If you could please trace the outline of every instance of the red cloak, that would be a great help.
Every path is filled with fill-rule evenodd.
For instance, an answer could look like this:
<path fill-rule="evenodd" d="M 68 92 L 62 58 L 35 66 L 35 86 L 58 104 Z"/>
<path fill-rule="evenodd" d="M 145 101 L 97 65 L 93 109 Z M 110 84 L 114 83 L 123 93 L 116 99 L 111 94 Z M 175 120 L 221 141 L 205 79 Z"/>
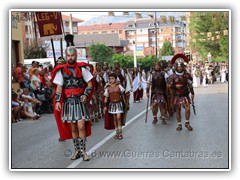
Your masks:
<path fill-rule="evenodd" d="M 54 92 L 52 98 L 53 105 L 54 109 L 54 114 L 60 137 L 60 140 L 63 140 L 72 139 L 72 131 L 70 123 L 65 122 L 65 124 L 62 120 L 62 111 L 59 111 L 55 110 L 55 106 L 56 102 L 55 100 L 56 88 L 58 86 L 54 85 Z M 58 65 L 52 70 L 51 75 L 52 78 L 50 79 L 53 81 L 57 72 L 61 69 L 62 69 L 68 65 L 65 64 L 61 64 L 63 65 Z M 85 124 L 86 133 L 86 137 L 91 135 L 91 123 L 90 121 L 86 121 Z M 92 68 L 86 63 L 82 62 L 77 64 L 79 65 L 77 66 L 81 67 L 85 66 L 89 66 L 90 68 L 90 72 L 92 73 Z M 93 93 L 93 90 L 90 95 L 88 97 L 89 101 L 92 97 Z M 63 98 L 64 98 L 62 93 L 62 95 L 60 103 L 62 107 Z M 92 79 L 92 81 L 94 87 L 94 83 Z"/>

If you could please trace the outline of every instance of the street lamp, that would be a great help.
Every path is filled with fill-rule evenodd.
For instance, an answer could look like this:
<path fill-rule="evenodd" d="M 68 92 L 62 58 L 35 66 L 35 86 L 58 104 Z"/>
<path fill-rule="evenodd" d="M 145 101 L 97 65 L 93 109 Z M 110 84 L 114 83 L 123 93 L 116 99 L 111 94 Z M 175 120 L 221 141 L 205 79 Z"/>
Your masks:
<path fill-rule="evenodd" d="M 152 20 L 154 18 L 155 19 L 154 23 L 155 27 L 155 44 L 156 48 L 155 46 L 156 55 L 156 59 L 158 59 L 158 50 L 157 45 L 158 47 L 157 36 L 157 32 L 158 34 L 157 29 L 157 13 L 155 10 L 154 17 L 152 17 L 154 16 L 150 14 L 148 15 Z"/>
<path fill-rule="evenodd" d="M 136 52 L 136 46 L 135 41 L 133 41 L 134 47 L 134 67 L 137 67 L 137 63 Z"/>
<path fill-rule="evenodd" d="M 168 17 L 170 22 L 172 26 L 171 25 L 172 30 L 171 28 L 171 34 L 172 38 L 171 36 L 172 40 L 172 47 L 174 47 L 173 43 L 174 41 L 173 40 L 174 32 L 173 25 L 175 22 L 175 17 L 174 16 L 170 16 Z"/>
<path fill-rule="evenodd" d="M 157 36 L 157 32 L 158 34 L 157 27 L 157 19 L 156 10 L 155 12 L 155 39 L 156 43 L 155 41 L 156 45 L 155 43 L 156 49 L 156 59 L 158 59 L 158 48 L 157 45 L 158 47 Z"/>

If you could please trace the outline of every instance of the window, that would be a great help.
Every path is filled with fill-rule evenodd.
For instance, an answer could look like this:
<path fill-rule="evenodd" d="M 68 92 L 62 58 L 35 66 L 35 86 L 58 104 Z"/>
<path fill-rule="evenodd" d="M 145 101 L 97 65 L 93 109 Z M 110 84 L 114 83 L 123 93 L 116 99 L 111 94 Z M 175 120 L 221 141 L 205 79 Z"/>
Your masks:
<path fill-rule="evenodd" d="M 136 26 L 133 24 L 128 24 L 127 26 L 128 28 L 132 28 Z"/>
<path fill-rule="evenodd" d="M 122 30 L 119 30 L 119 34 L 122 34 Z"/>

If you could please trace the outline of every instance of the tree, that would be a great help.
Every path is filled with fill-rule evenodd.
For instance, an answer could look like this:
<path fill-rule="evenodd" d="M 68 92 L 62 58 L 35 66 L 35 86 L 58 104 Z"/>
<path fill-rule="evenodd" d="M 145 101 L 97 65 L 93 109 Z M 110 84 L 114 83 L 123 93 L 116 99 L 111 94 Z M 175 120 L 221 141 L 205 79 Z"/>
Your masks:
<path fill-rule="evenodd" d="M 103 64 L 104 62 L 108 62 L 108 64 L 110 60 L 114 53 L 114 50 L 113 50 L 107 46 L 103 44 L 94 44 L 90 46 L 89 45 L 89 50 L 90 56 L 91 56 L 93 61 L 100 62 L 98 63 Z"/>
<path fill-rule="evenodd" d="M 196 49 L 201 57 L 205 60 L 209 51 L 212 55 L 213 59 L 222 59 L 227 60 L 228 56 L 228 36 L 224 35 L 223 32 L 224 30 L 228 30 L 228 14 L 225 12 L 194 12 L 190 17 L 189 30 L 190 28 L 191 36 L 190 45 L 192 49 Z"/>
<path fill-rule="evenodd" d="M 170 42 L 166 40 L 165 41 L 163 44 L 163 46 L 160 51 L 161 56 L 165 56 L 174 55 L 174 48 L 172 46 L 171 42 Z"/>
<path fill-rule="evenodd" d="M 48 47 L 48 45 L 45 45 L 44 43 L 44 45 L 40 43 L 36 43 L 31 45 L 26 45 L 24 48 L 24 58 L 27 59 L 45 58 L 47 57 L 46 50 Z"/>
<path fill-rule="evenodd" d="M 113 66 L 115 61 L 119 62 L 120 66 L 121 67 L 132 68 L 134 64 L 133 56 L 129 55 L 119 54 L 114 54 L 109 62 L 109 65 Z"/>

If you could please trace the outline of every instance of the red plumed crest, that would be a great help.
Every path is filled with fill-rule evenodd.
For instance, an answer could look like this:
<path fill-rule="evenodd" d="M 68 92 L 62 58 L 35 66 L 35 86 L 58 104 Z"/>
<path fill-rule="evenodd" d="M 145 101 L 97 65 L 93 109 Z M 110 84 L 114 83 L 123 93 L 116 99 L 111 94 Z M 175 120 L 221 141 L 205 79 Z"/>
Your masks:
<path fill-rule="evenodd" d="M 185 54 L 179 53 L 180 54 L 176 54 L 171 60 L 171 64 L 173 65 L 178 58 L 179 60 L 182 59 L 184 60 L 184 62 L 188 63 L 189 60 L 188 60 L 187 56 L 183 55 Z M 181 61 L 180 60 L 180 62 L 181 62 Z"/>

